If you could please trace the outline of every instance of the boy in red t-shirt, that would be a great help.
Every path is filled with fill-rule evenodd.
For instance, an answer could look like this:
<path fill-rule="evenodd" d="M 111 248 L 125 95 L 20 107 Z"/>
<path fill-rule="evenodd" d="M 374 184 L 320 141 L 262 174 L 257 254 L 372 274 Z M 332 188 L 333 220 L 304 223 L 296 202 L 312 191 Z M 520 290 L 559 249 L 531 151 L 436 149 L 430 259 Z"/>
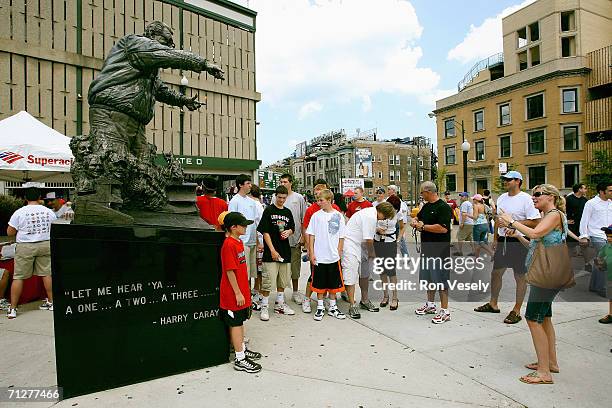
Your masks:
<path fill-rule="evenodd" d="M 239 212 L 227 212 L 220 215 L 219 219 L 224 229 L 228 233 L 221 250 L 222 274 L 220 286 L 220 306 L 222 319 L 229 328 L 230 340 L 235 352 L 234 369 L 241 371 L 245 371 L 249 373 L 256 373 L 261 371 L 261 365 L 253 361 L 261 358 L 261 354 L 247 349 L 244 343 L 244 328 L 243 323 L 251 317 L 251 301 L 249 281 L 247 270 L 244 246 L 239 236 L 246 234 L 246 226 L 252 224 L 253 220 L 248 220 Z"/>
<path fill-rule="evenodd" d="M 217 221 L 220 214 L 228 210 L 228 205 L 226 201 L 215 196 L 217 188 L 217 184 L 215 179 L 211 177 L 203 178 L 201 190 L 203 194 L 196 197 L 196 205 L 199 211 L 201 218 L 216 229 L 221 231 L 221 228 Z"/>

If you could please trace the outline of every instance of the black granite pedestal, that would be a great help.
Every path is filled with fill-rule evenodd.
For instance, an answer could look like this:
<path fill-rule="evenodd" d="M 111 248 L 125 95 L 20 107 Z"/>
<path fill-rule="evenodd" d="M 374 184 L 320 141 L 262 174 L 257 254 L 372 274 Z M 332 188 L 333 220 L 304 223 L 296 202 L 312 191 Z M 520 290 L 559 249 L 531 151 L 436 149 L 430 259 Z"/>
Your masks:
<path fill-rule="evenodd" d="M 54 225 L 51 232 L 56 362 L 58 386 L 63 388 L 63 398 L 71 397 L 224 363 L 228 362 L 229 348 L 226 329 L 219 316 L 220 249 L 224 238 L 224 233 L 205 230 L 146 226 Z"/>

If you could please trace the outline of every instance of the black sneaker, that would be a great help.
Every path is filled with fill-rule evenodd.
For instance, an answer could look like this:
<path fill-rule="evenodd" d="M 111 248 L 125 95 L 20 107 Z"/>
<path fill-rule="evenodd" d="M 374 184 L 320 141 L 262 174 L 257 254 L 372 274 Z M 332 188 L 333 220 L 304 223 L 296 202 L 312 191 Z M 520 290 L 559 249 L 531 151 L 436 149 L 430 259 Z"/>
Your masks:
<path fill-rule="evenodd" d="M 257 360 L 261 359 L 262 355 L 261 353 L 247 349 L 245 349 L 245 357 L 251 360 Z"/>
<path fill-rule="evenodd" d="M 241 360 L 235 360 L 234 363 L 234 369 L 238 371 L 244 371 L 248 373 L 256 373 L 260 371 L 261 371 L 261 365 L 252 361 L 248 358 L 245 358 Z"/>

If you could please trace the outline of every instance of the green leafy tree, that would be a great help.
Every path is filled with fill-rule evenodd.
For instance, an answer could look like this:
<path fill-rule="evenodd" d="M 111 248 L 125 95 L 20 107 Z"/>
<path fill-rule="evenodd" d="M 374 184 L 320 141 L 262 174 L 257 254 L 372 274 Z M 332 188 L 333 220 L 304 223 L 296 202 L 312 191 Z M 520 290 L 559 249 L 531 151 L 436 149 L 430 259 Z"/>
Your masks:
<path fill-rule="evenodd" d="M 608 150 L 594 150 L 593 152 L 591 161 L 585 164 L 587 177 L 586 183 L 591 193 L 596 193 L 596 185 L 600 182 L 609 181 L 612 177 L 612 153 Z"/>
<path fill-rule="evenodd" d="M 506 192 L 506 191 L 500 177 L 495 177 L 494 175 L 493 180 L 493 187 L 492 191 L 497 195 L 500 195 Z M 508 163 L 507 168 L 508 172 L 514 170 L 518 169 L 518 165 L 512 163 Z M 523 191 L 527 186 L 526 185 L 526 181 L 525 179 L 522 187 Z"/>
<path fill-rule="evenodd" d="M 437 169 L 436 176 L 434 180 L 439 192 L 443 192 L 446 191 L 446 175 L 448 171 L 446 167 L 445 168 L 444 166 Z"/>

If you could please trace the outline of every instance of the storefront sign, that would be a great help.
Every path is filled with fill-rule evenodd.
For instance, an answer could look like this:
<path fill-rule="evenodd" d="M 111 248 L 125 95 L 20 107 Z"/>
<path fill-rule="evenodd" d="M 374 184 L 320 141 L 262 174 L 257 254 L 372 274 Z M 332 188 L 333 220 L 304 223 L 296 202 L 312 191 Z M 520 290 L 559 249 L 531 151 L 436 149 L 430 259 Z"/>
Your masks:
<path fill-rule="evenodd" d="M 364 188 L 364 179 L 362 178 L 354 179 L 356 178 L 342 178 L 341 181 L 342 190 L 342 194 L 344 194 L 351 189 L 354 193 L 355 188 L 359 187 Z"/>

